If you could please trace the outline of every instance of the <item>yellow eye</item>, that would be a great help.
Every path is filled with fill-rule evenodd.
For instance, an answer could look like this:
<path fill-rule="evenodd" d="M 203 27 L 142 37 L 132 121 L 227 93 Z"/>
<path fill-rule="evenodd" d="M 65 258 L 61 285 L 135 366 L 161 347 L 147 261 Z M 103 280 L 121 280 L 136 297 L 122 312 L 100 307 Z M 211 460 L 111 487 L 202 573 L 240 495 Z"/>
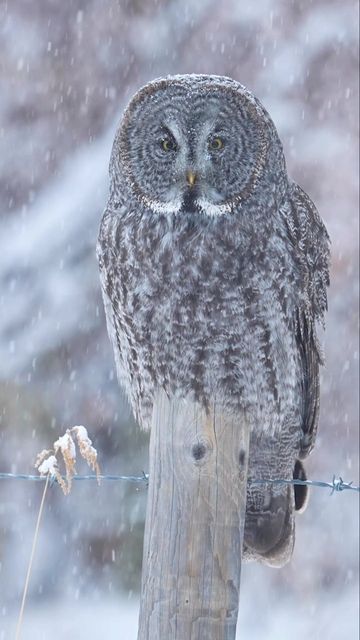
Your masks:
<path fill-rule="evenodd" d="M 209 143 L 209 148 L 212 150 L 219 150 L 223 148 L 224 144 L 223 140 L 219 137 L 217 136 L 213 138 L 212 138 Z"/>
<path fill-rule="evenodd" d="M 161 140 L 161 145 L 162 149 L 166 152 L 172 151 L 176 151 L 177 147 L 177 146 L 174 140 L 168 137 Z"/>

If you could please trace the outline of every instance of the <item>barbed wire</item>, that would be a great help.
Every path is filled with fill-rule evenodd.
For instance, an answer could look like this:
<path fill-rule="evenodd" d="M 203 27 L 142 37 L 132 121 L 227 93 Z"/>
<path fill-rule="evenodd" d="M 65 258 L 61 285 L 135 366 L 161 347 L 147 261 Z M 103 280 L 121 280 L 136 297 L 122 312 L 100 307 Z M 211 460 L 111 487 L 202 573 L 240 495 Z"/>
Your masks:
<path fill-rule="evenodd" d="M 81 480 L 99 480 L 126 481 L 134 483 L 148 483 L 149 476 L 145 472 L 140 476 L 109 475 L 93 474 L 85 475 L 76 475 L 72 477 L 72 481 Z M 45 481 L 47 476 L 21 474 L 7 473 L 0 473 L 0 479 L 14 479 L 34 481 Z M 55 476 L 51 476 L 53 485 L 57 483 Z M 62 477 L 66 481 L 66 477 L 64 474 Z"/>
<path fill-rule="evenodd" d="M 251 484 L 285 484 L 296 485 L 309 486 L 323 488 L 331 488 L 331 495 L 335 492 L 341 492 L 345 490 L 350 490 L 360 492 L 360 486 L 354 485 L 352 481 L 348 483 L 344 481 L 341 477 L 337 477 L 334 475 L 331 482 L 321 481 L 308 480 L 294 479 L 290 480 L 280 479 L 256 480 L 251 481 Z"/>
<path fill-rule="evenodd" d="M 312 480 L 288 479 L 265 479 L 251 480 L 250 483 L 254 485 L 271 484 L 278 484 L 299 485 L 320 488 L 330 488 L 331 494 L 338 493 L 348 490 L 360 492 L 360 486 L 354 485 L 353 482 L 346 482 L 340 477 L 334 475 L 331 482 Z M 112 475 L 98 475 L 93 474 L 87 475 L 76 475 L 71 479 L 74 481 L 97 480 L 112 481 L 124 481 L 132 483 L 140 483 L 148 485 L 149 479 L 149 475 L 142 471 L 142 475 L 138 476 Z M 7 473 L 0 472 L 0 480 L 10 480 L 14 479 L 32 481 L 46 481 L 47 476 Z M 50 485 L 58 484 L 54 475 L 51 479 Z M 67 477 L 63 476 L 64 480 Z"/>

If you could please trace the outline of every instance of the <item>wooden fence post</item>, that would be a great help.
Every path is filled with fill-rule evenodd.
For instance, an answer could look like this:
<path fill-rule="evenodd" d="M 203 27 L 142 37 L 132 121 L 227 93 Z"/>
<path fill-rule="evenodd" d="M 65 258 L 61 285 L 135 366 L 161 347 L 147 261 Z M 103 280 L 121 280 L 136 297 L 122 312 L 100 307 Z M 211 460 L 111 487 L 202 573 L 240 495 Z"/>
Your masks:
<path fill-rule="evenodd" d="M 214 404 L 209 413 L 194 403 L 167 397 L 163 392 L 155 403 L 150 444 L 150 474 L 144 544 L 141 601 L 138 640 L 235 640 L 240 586 L 241 558 L 246 502 L 247 468 L 249 445 L 249 429 L 244 415 L 231 416 L 224 413 Z"/>

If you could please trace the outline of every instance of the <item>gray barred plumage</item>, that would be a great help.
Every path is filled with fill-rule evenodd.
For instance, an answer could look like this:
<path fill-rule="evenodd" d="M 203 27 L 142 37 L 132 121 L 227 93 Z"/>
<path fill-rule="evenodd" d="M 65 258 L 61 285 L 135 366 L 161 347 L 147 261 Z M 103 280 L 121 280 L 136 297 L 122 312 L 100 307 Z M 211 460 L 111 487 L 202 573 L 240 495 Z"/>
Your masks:
<path fill-rule="evenodd" d="M 215 76 L 185 75 L 156 80 L 143 87 L 131 100 L 116 134 L 110 162 L 110 196 L 101 223 L 97 250 L 109 334 L 113 343 L 119 380 L 126 391 L 138 421 L 145 429 L 150 427 L 154 396 L 162 388 L 170 396 L 185 397 L 206 407 L 215 401 L 224 411 L 237 412 L 245 410 L 251 423 L 250 478 L 290 477 L 304 474 L 303 465 L 295 461 L 308 455 L 314 445 L 319 413 L 319 367 L 321 360 L 315 323 L 323 320 L 327 302 L 326 289 L 329 282 L 329 238 L 312 200 L 287 175 L 282 146 L 273 122 L 259 101 L 244 87 L 231 79 Z M 262 485 L 248 489 L 244 555 L 278 566 L 289 560 L 293 548 L 295 499 L 292 487 Z M 301 507 L 306 496 L 299 487 L 296 507 Z"/>

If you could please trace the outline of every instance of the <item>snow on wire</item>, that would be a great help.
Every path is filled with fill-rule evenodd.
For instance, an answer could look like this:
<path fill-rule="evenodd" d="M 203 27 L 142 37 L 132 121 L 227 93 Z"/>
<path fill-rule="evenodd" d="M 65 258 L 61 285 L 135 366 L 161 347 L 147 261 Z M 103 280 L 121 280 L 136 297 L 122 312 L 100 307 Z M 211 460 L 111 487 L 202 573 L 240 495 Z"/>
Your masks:
<path fill-rule="evenodd" d="M 331 482 L 311 480 L 290 479 L 266 479 L 252 480 L 251 484 L 279 484 L 302 485 L 313 487 L 327 488 L 331 489 L 331 494 L 342 492 L 346 490 L 350 490 L 360 492 L 360 486 L 356 486 L 351 482 L 346 482 L 340 477 L 334 475 Z M 75 475 L 72 479 L 75 481 L 83 480 L 125 481 L 132 483 L 138 483 L 148 485 L 149 479 L 149 475 L 144 472 L 139 476 L 109 475 Z M 15 479 L 33 481 L 46 481 L 46 476 L 31 475 L 10 473 L 4 473 L 0 472 L 0 480 Z M 51 476 L 51 484 L 57 484 L 58 482 L 55 476 Z"/>

